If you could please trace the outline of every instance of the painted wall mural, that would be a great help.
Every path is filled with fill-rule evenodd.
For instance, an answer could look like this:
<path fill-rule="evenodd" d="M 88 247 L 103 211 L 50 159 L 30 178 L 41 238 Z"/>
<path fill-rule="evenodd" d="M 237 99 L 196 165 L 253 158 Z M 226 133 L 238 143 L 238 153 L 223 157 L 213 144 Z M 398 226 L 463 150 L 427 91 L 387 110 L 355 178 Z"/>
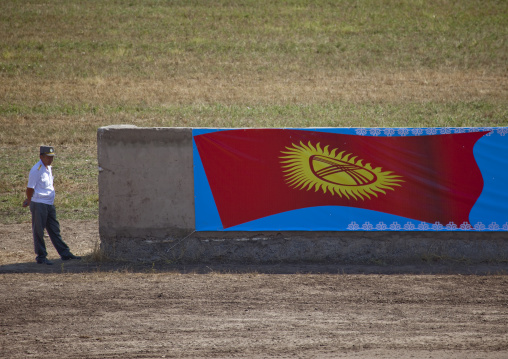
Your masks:
<path fill-rule="evenodd" d="M 321 231 L 377 231 L 508 231 L 508 127 L 490 128 L 316 128 L 292 129 L 193 129 L 196 231 L 284 231 L 298 230 Z"/>

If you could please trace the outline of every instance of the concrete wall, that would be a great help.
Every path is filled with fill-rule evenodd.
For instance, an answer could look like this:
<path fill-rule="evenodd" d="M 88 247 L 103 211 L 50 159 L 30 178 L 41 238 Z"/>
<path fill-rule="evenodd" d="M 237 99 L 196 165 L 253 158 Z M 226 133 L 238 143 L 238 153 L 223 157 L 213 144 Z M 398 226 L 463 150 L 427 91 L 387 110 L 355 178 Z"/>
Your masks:
<path fill-rule="evenodd" d="M 108 256 L 119 259 L 149 261 L 164 260 L 169 261 L 209 263 L 215 262 L 230 263 L 270 263 L 285 262 L 398 264 L 434 261 L 448 261 L 465 263 L 496 262 L 508 262 L 508 235 L 504 232 L 276 232 L 195 232 L 192 133 L 192 128 L 140 128 L 133 126 L 109 126 L 98 129 L 99 197 L 99 229 L 102 247 Z"/>
<path fill-rule="evenodd" d="M 192 130 L 188 128 L 140 128 L 128 126 L 111 126 L 98 129 L 99 198 L 99 225 L 101 237 L 106 240 L 112 237 L 138 237 L 145 238 L 154 237 L 177 236 L 194 231 L 194 195 L 192 151 Z"/>

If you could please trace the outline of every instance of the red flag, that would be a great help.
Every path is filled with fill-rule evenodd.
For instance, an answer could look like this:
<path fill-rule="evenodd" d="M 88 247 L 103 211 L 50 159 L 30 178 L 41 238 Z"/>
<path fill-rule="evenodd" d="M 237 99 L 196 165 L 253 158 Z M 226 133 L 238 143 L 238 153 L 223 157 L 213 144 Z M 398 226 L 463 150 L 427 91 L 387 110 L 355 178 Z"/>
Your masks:
<path fill-rule="evenodd" d="M 469 221 L 469 213 L 483 189 L 483 179 L 473 154 L 474 145 L 486 132 L 421 136 L 393 137 L 372 137 L 302 130 L 272 129 L 244 129 L 213 132 L 195 136 L 195 141 L 224 229 L 243 223 L 271 215 L 301 208 L 330 205 L 363 208 L 433 223 L 438 222 L 445 224 L 452 222 L 459 225 Z"/>

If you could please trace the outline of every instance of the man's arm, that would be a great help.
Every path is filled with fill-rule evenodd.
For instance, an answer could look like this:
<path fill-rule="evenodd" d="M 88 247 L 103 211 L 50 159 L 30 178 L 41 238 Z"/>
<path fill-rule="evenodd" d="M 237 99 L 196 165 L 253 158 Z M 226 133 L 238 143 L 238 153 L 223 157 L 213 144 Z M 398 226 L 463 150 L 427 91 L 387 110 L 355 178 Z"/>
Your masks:
<path fill-rule="evenodd" d="M 27 197 L 23 203 L 23 207 L 27 207 L 30 204 L 32 196 L 33 196 L 34 192 L 34 188 L 28 188 L 27 186 L 26 193 L 26 197 Z"/>

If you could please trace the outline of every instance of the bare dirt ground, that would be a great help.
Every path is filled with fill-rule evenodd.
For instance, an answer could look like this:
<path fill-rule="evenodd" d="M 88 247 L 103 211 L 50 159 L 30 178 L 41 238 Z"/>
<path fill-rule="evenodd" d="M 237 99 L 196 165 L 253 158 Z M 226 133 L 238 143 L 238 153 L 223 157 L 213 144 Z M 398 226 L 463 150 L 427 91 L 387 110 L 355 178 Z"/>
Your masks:
<path fill-rule="evenodd" d="M 56 263 L 52 266 L 35 264 L 29 224 L 0 225 L 0 358 L 508 358 L 508 266 L 504 264 L 470 266 L 439 263 L 398 267 L 277 264 L 261 266 L 139 264 L 93 261 L 90 255 L 99 239 L 96 222 L 62 221 L 62 233 L 74 253 L 85 257 L 80 261 L 62 262 L 48 242 L 49 257 Z"/>

